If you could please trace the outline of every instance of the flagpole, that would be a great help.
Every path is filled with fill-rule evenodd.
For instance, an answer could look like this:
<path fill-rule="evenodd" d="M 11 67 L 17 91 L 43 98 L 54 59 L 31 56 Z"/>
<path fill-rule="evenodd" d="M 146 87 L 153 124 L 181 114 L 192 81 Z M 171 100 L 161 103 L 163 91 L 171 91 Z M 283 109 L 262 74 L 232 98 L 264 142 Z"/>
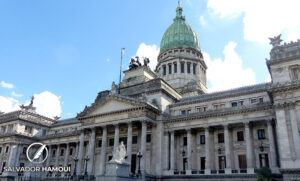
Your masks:
<path fill-rule="evenodd" d="M 120 88 L 121 80 L 122 66 L 123 53 L 125 49 L 126 48 L 121 48 L 121 55 L 120 66 L 120 70 L 119 81 L 118 94 L 120 94 Z"/>

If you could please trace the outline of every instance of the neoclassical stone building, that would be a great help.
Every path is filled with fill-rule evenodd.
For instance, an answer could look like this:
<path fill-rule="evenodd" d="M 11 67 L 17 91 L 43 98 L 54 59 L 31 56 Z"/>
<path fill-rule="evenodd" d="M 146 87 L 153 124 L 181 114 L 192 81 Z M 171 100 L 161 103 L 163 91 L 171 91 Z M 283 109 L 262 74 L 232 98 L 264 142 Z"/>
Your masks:
<path fill-rule="evenodd" d="M 141 172 L 147 179 L 178 180 L 200 179 L 209 180 L 256 180 L 256 170 L 265 166 L 270 168 L 274 174 L 283 175 L 284 180 L 300 180 L 300 139 L 299 135 L 300 115 L 300 41 L 281 44 L 280 37 L 276 37 L 270 42 L 273 46 L 266 64 L 272 78 L 271 83 L 265 83 L 212 93 L 207 93 L 206 80 L 206 65 L 202 55 L 197 35 L 186 22 L 179 4 L 176 10 L 176 16 L 172 25 L 166 30 L 161 42 L 158 63 L 154 72 L 146 66 L 140 66 L 124 71 L 125 75 L 120 85 L 112 84 L 112 89 L 99 92 L 94 102 L 74 118 L 62 120 L 52 119 L 37 114 L 32 104 L 24 107 L 18 111 L 0 114 L 0 179 L 12 176 L 17 178 L 18 174 L 35 177 L 34 173 L 27 172 L 23 173 L 7 172 L 2 169 L 8 166 L 31 166 L 25 155 L 28 145 L 34 142 L 41 142 L 47 145 L 50 154 L 43 166 L 71 166 L 71 173 L 43 173 L 38 176 L 47 177 L 61 177 L 72 175 L 76 167 L 76 175 L 83 175 L 85 170 L 99 180 L 107 173 L 107 163 L 112 157 L 113 150 L 123 141 L 127 148 L 127 160 L 130 164 L 130 172 L 134 175 L 137 171 L 140 163 Z M 139 162 L 138 151 L 142 155 Z"/>

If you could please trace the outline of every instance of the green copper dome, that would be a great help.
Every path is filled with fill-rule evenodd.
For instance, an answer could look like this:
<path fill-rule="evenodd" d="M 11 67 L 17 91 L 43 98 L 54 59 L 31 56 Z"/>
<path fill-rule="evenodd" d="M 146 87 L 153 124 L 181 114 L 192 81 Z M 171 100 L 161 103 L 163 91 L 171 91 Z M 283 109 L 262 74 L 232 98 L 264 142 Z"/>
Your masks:
<path fill-rule="evenodd" d="M 168 28 L 164 34 L 160 44 L 160 52 L 162 52 L 168 49 L 175 48 L 184 47 L 188 47 L 200 50 L 200 47 L 198 38 L 196 34 L 190 26 L 185 22 L 185 18 L 182 14 L 182 6 L 181 8 L 179 4 L 176 10 L 176 16 L 174 19 L 174 23 L 168 27 Z"/>

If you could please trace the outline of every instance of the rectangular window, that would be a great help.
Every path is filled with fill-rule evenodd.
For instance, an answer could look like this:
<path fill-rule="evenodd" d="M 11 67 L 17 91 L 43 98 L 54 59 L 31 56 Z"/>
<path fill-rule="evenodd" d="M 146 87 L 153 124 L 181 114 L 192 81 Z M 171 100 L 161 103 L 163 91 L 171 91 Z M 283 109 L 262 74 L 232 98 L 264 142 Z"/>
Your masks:
<path fill-rule="evenodd" d="M 237 107 L 238 106 L 237 102 L 232 102 L 231 105 L 232 103 L 232 107 Z"/>
<path fill-rule="evenodd" d="M 187 63 L 187 73 L 191 73 L 191 64 L 189 63 Z"/>
<path fill-rule="evenodd" d="M 9 147 L 8 145 L 6 148 L 6 151 L 4 152 L 8 153 Z"/>
<path fill-rule="evenodd" d="M 119 143 L 123 142 L 124 145 L 127 145 L 127 137 L 122 137 L 120 138 L 119 139 Z"/>
<path fill-rule="evenodd" d="M 263 129 L 259 129 L 257 130 L 258 138 L 259 139 L 265 139 L 265 130 Z"/>
<path fill-rule="evenodd" d="M 259 154 L 260 167 L 269 167 L 269 163 L 268 154 Z"/>
<path fill-rule="evenodd" d="M 174 63 L 174 73 L 177 73 L 177 63 Z"/>
<path fill-rule="evenodd" d="M 187 114 L 190 114 L 191 112 L 191 110 L 187 110 Z"/>
<path fill-rule="evenodd" d="M 172 74 L 172 65 L 170 64 L 168 65 L 169 69 L 169 74 Z"/>
<path fill-rule="evenodd" d="M 238 131 L 237 134 L 237 141 L 244 141 L 244 135 L 243 131 Z"/>
<path fill-rule="evenodd" d="M 193 64 L 193 74 L 196 74 L 196 65 L 198 64 Z"/>
<path fill-rule="evenodd" d="M 73 148 L 70 148 L 69 155 L 73 155 Z"/>
<path fill-rule="evenodd" d="M 181 73 L 184 73 L 184 62 L 182 62 L 180 63 L 181 67 Z"/>
<path fill-rule="evenodd" d="M 108 161 L 110 161 L 111 160 L 113 156 L 108 156 Z"/>
<path fill-rule="evenodd" d="M 187 146 L 187 137 L 185 137 L 183 138 L 184 146 Z"/>
<path fill-rule="evenodd" d="M 102 147 L 102 140 L 98 140 L 98 145 L 96 146 L 101 147 Z"/>
<path fill-rule="evenodd" d="M 218 143 L 224 143 L 224 133 L 219 133 L 218 136 Z"/>
<path fill-rule="evenodd" d="M 0 154 L 2 151 L 2 147 L 0 147 Z"/>
<path fill-rule="evenodd" d="M 251 99 L 251 103 L 253 104 L 257 103 L 257 99 Z"/>
<path fill-rule="evenodd" d="M 137 144 L 138 137 L 136 136 L 132 136 L 132 144 Z"/>
<path fill-rule="evenodd" d="M 147 134 L 146 138 L 146 142 L 149 143 L 151 142 L 151 134 Z"/>
<path fill-rule="evenodd" d="M 181 115 L 186 115 L 186 110 L 182 110 L 181 113 Z"/>
<path fill-rule="evenodd" d="M 205 135 L 200 135 L 200 144 L 205 144 Z"/>
<path fill-rule="evenodd" d="M 56 151 L 57 150 L 53 150 L 52 153 L 52 157 L 55 157 Z"/>
<path fill-rule="evenodd" d="M 198 107 L 196 108 L 197 112 L 202 112 L 202 108 L 200 107 Z"/>
<path fill-rule="evenodd" d="M 60 156 L 63 156 L 64 154 L 64 149 L 62 149 L 60 153 Z"/>
<path fill-rule="evenodd" d="M 263 98 L 259 98 L 259 103 L 263 103 L 264 102 Z"/>
<path fill-rule="evenodd" d="M 206 111 L 207 109 L 207 107 L 203 107 L 203 111 Z"/>
<path fill-rule="evenodd" d="M 163 75 L 166 75 L 166 66 L 164 64 L 163 69 Z"/>
<path fill-rule="evenodd" d="M 238 155 L 239 167 L 241 169 L 246 169 L 247 167 L 247 162 L 246 155 Z"/>
<path fill-rule="evenodd" d="M 239 105 L 242 106 L 243 106 L 243 101 L 239 101 Z"/>
<path fill-rule="evenodd" d="M 200 157 L 200 162 L 201 168 L 199 169 L 204 170 L 205 170 L 205 157 Z"/>
<path fill-rule="evenodd" d="M 221 108 L 225 108 L 225 104 L 221 104 L 220 107 Z"/>
<path fill-rule="evenodd" d="M 112 138 L 110 139 L 109 140 L 109 146 L 114 146 L 114 139 Z"/>

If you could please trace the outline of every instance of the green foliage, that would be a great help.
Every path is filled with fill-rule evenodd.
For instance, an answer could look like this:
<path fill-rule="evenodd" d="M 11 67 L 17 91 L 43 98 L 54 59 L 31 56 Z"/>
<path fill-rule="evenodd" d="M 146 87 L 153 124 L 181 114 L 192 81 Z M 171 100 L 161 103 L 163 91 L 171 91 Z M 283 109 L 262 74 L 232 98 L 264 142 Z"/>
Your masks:
<path fill-rule="evenodd" d="M 273 181 L 272 173 L 270 169 L 266 167 L 263 167 L 259 169 L 258 172 L 257 180 L 260 181 Z"/>

